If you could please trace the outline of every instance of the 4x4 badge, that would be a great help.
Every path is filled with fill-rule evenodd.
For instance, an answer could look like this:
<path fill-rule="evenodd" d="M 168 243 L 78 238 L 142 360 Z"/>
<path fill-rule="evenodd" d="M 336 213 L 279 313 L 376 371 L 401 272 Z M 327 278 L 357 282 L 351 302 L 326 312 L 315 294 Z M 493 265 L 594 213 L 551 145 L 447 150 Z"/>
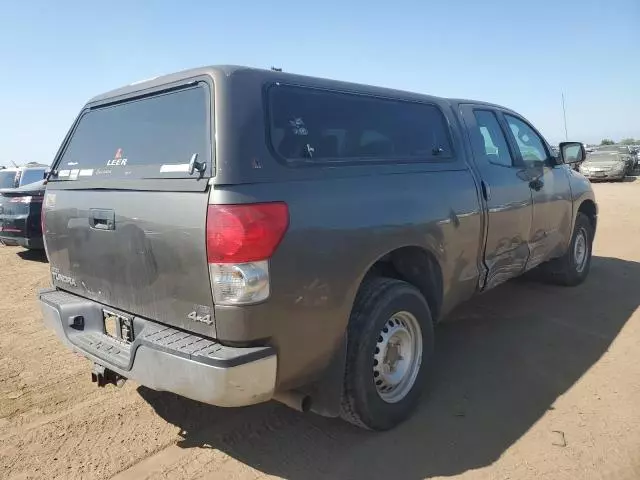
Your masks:
<path fill-rule="evenodd" d="M 187 316 L 188 319 L 195 321 L 207 324 L 208 325 L 212 325 L 213 321 L 211 317 L 211 308 L 206 306 L 200 305 L 196 305 L 194 311 L 190 312 Z"/>

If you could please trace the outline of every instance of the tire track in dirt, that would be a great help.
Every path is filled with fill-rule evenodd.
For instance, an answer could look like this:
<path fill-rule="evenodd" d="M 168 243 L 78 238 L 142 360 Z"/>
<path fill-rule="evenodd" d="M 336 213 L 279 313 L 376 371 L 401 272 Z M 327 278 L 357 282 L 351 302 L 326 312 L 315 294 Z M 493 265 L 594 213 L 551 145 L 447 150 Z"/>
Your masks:
<path fill-rule="evenodd" d="M 89 380 L 90 362 L 64 348 L 53 334 L 43 327 L 35 296 L 37 290 L 49 285 L 48 263 L 24 261 L 17 254 L 21 249 L 0 247 L 0 322 L 3 332 L 0 341 L 0 467 L 1 477 L 55 478 L 105 478 L 150 453 L 175 441 L 177 429 L 156 417 L 130 384 L 121 390 L 96 388 Z"/>

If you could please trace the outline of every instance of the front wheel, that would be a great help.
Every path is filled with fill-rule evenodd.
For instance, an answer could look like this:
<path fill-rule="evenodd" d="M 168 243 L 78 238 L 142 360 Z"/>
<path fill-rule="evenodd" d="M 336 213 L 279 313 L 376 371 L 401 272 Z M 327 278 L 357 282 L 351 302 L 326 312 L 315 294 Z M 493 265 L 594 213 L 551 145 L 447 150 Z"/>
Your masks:
<path fill-rule="evenodd" d="M 358 293 L 350 319 L 348 330 L 347 361 L 344 380 L 341 410 L 342 418 L 360 427 L 375 430 L 388 430 L 407 418 L 417 405 L 423 386 L 429 360 L 433 351 L 433 325 L 429 306 L 420 291 L 410 284 L 394 279 L 377 277 L 366 280 Z"/>
<path fill-rule="evenodd" d="M 586 278 L 590 269 L 594 231 L 593 227 L 588 217 L 582 213 L 578 213 L 576 219 L 573 235 L 568 249 L 563 256 L 553 260 L 542 266 L 545 279 L 552 283 L 569 286 L 574 286 L 583 282 Z"/>

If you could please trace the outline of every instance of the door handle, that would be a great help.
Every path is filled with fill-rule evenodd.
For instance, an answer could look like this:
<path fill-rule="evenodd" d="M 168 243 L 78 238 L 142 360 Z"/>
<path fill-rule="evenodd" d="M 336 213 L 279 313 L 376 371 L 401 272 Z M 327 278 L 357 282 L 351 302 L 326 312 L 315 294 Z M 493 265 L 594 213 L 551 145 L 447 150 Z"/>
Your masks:
<path fill-rule="evenodd" d="M 114 210 L 106 209 L 90 209 L 89 222 L 91 228 L 101 230 L 115 230 L 115 214 Z"/>

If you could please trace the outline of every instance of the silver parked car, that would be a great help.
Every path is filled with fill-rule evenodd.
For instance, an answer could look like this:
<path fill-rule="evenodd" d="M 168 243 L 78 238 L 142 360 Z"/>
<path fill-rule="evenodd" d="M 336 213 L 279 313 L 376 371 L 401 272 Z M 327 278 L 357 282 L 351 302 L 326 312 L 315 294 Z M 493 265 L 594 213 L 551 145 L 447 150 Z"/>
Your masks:
<path fill-rule="evenodd" d="M 579 170 L 583 175 L 591 180 L 612 180 L 623 181 L 626 176 L 628 169 L 627 159 L 619 153 L 614 151 L 602 151 L 589 154 L 584 162 L 580 166 Z"/>
<path fill-rule="evenodd" d="M 625 160 L 627 167 L 626 174 L 629 175 L 633 174 L 633 173 L 637 167 L 637 159 L 632 150 L 630 146 L 626 145 L 605 145 L 597 147 L 594 153 L 599 153 L 603 152 L 610 153 L 617 153 Z"/>

